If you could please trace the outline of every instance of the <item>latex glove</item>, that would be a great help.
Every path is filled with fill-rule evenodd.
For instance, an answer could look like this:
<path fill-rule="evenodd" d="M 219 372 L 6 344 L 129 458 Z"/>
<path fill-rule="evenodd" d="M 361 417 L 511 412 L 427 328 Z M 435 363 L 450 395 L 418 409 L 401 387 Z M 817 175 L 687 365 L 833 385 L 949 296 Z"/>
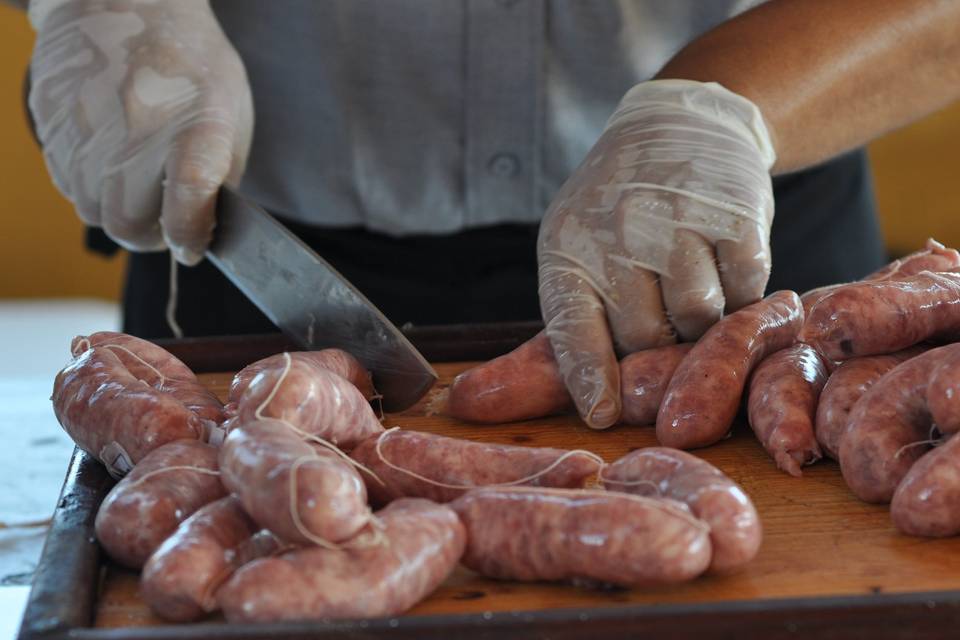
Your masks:
<path fill-rule="evenodd" d="M 770 268 L 769 232 L 774 208 L 769 170 L 775 160 L 773 145 L 758 107 L 717 84 L 678 80 L 659 80 L 641 83 L 628 92 L 609 121 L 604 133 L 552 202 L 542 222 L 538 242 L 540 300 L 546 328 L 563 377 L 583 419 L 593 428 L 604 428 L 616 422 L 620 411 L 618 356 L 677 341 L 694 341 L 726 311 L 733 310 L 762 298 Z"/>
<path fill-rule="evenodd" d="M 215 225 L 214 205 L 217 190 L 223 182 L 236 184 L 242 175 L 252 135 L 253 109 L 249 86 L 242 62 L 220 28 L 206 0 L 30 0 L 29 17 L 38 34 L 31 64 L 32 85 L 29 101 L 48 168 L 57 187 L 74 205 L 83 222 L 101 228 L 120 245 L 130 250 L 159 250 L 169 246 L 179 262 L 193 265 L 201 260 Z"/>

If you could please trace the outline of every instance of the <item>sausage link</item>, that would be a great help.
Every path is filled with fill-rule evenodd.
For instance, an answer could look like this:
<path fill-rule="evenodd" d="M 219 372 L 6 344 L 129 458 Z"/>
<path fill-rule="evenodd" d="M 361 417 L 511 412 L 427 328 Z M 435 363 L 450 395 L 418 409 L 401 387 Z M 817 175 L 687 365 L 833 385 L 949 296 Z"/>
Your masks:
<path fill-rule="evenodd" d="M 376 504 L 384 504 L 400 497 L 420 497 L 439 502 L 451 501 L 473 487 L 511 483 L 528 478 L 522 484 L 553 487 L 582 487 L 587 479 L 598 472 L 602 461 L 588 452 L 573 452 L 560 449 L 503 445 L 471 441 L 422 432 L 392 430 L 380 435 L 368 438 L 351 452 L 351 457 L 373 471 L 378 479 L 365 476 L 369 495 Z"/>
<path fill-rule="evenodd" d="M 757 366 L 751 377 L 748 398 L 748 421 L 757 437 L 779 468 L 796 477 L 802 476 L 801 466 L 814 463 L 822 457 L 814 432 L 814 423 L 818 399 L 829 374 L 828 367 L 812 347 L 799 343 L 768 356 Z"/>
<path fill-rule="evenodd" d="M 926 454 L 913 465 L 898 486 L 891 502 L 891 514 L 894 525 L 904 534 L 933 537 L 945 537 L 960 534 L 960 438 L 954 435 L 949 438 L 946 443 Z"/>
<path fill-rule="evenodd" d="M 838 361 L 860 356 L 890 353 L 933 338 L 951 337 L 960 331 L 960 273 L 943 273 L 924 272 L 908 278 L 875 282 L 855 283 L 838 288 L 820 300 L 813 306 L 801 332 L 800 340 L 812 345 L 825 357 Z"/>
<path fill-rule="evenodd" d="M 850 411 L 859 398 L 878 380 L 886 373 L 902 362 L 922 353 L 926 349 L 915 347 L 889 354 L 854 358 L 843 362 L 831 373 L 820 395 L 815 422 L 815 435 L 823 453 L 833 459 L 838 460 L 840 443 L 847 424 Z"/>
<path fill-rule="evenodd" d="M 779 291 L 722 319 L 707 331 L 678 366 L 667 388 L 656 422 L 658 440 L 665 446 L 685 449 L 710 445 L 724 437 L 737 413 L 744 387 L 752 369 L 768 355 L 792 344 L 803 322 L 802 309 L 798 295 L 791 291 Z"/>
<path fill-rule="evenodd" d="M 142 382 L 128 371 L 114 351 L 106 348 L 96 347 L 84 351 L 56 375 L 52 397 L 55 414 L 61 425 L 79 447 L 100 460 L 115 477 L 121 477 L 150 452 L 160 446 L 181 439 L 204 440 L 208 432 L 199 417 L 171 395 L 161 392 Z"/>
<path fill-rule="evenodd" d="M 537 418 L 565 412 L 574 407 L 558 369 L 549 341 L 544 332 L 540 333 L 513 351 L 459 374 L 449 388 L 446 413 L 452 417 L 469 422 L 496 424 Z M 669 380 L 677 366 L 693 344 L 678 344 L 641 351 L 627 356 L 620 363 L 620 377 L 622 404 L 620 424 L 652 424 Z"/>
<path fill-rule="evenodd" d="M 381 541 L 368 531 L 352 541 L 352 547 L 341 550 L 330 550 L 316 547 L 299 550 L 276 557 L 257 560 L 241 568 L 219 591 L 217 598 L 229 622 L 363 618 L 397 615 L 405 611 L 434 591 L 454 569 L 462 555 L 465 543 L 465 532 L 455 513 L 448 507 L 420 499 L 401 499 L 376 514 L 382 526 Z"/>
<path fill-rule="evenodd" d="M 467 546 L 462 563 L 469 568 L 488 577 L 526 581 L 544 580 L 612 584 L 628 587 L 674 583 L 692 579 L 707 569 L 711 558 L 709 526 L 690 515 L 685 506 L 671 501 L 597 490 L 553 489 L 526 487 L 490 487 L 470 491 L 450 504 L 467 529 Z"/>
<path fill-rule="evenodd" d="M 212 446 L 197 441 L 181 440 L 160 446 L 142 459 L 126 477 L 113 488 L 101 504 L 95 520 L 95 531 L 101 545 L 114 561 L 138 570 L 181 522 L 201 507 L 225 495 L 226 491 L 217 475 L 217 450 Z"/>
<path fill-rule="evenodd" d="M 927 407 L 925 395 L 931 372 L 944 357 L 960 349 L 960 343 L 934 349 L 899 364 L 876 382 L 857 402 L 852 409 L 840 444 L 839 457 L 843 477 L 853 492 L 861 499 L 868 502 L 889 502 L 897 486 L 913 464 L 929 447 L 920 444 L 930 439 L 932 419 Z"/>
<path fill-rule="evenodd" d="M 176 530 L 154 553 L 145 564 L 140 581 L 140 591 L 144 600 L 157 615 L 171 621 L 183 622 L 197 619 L 217 609 L 215 592 L 239 567 L 257 558 L 269 555 L 280 548 L 280 542 L 270 533 L 262 530 L 246 515 L 236 497 L 228 496 L 207 505 L 186 519 Z"/>
<path fill-rule="evenodd" d="M 564 412 L 574 406 L 558 369 L 550 343 L 545 333 L 541 332 L 511 352 L 459 374 L 450 386 L 446 410 L 448 415 L 461 420 L 480 423 L 504 423 L 542 417 Z"/>
<path fill-rule="evenodd" d="M 706 461 L 684 451 L 663 447 L 650 447 L 631 452 L 604 468 L 602 476 L 605 489 L 644 496 L 673 499 L 686 504 L 694 515 L 709 524 L 712 549 L 711 572 L 724 572 L 743 566 L 756 556 L 762 541 L 762 526 L 752 501 L 738 485 L 721 471 Z"/>
<path fill-rule="evenodd" d="M 236 403 L 236 423 L 241 424 L 263 418 L 274 418 L 285 422 L 304 433 L 314 435 L 342 448 L 348 450 L 370 435 L 383 432 L 383 428 L 364 396 L 355 386 L 340 376 L 317 365 L 311 360 L 281 354 L 276 366 L 263 369 L 251 381 Z"/>
<path fill-rule="evenodd" d="M 240 499 L 245 511 L 262 527 L 268 529 L 286 541 L 306 544 L 318 538 L 333 543 L 345 540 L 356 534 L 370 520 L 370 511 L 366 504 L 366 491 L 362 480 L 352 466 L 330 450 L 312 445 L 302 439 L 288 426 L 275 420 L 262 420 L 247 423 L 233 429 L 222 444 L 219 461 L 224 485 Z"/>
<path fill-rule="evenodd" d="M 92 347 L 110 348 L 131 374 L 157 390 L 171 395 L 204 420 L 219 424 L 224 420 L 223 406 L 217 397 L 199 381 L 194 373 L 181 361 L 163 348 L 148 341 L 123 333 L 104 331 L 85 336 L 76 336 L 71 343 L 71 352 L 75 357 Z"/>
<path fill-rule="evenodd" d="M 622 406 L 619 423 L 631 425 L 651 425 L 655 424 L 659 409 L 669 384 L 677 368 L 693 347 L 694 343 L 683 343 L 645 350 L 626 356 L 620 363 L 620 377 Z"/>
<path fill-rule="evenodd" d="M 340 349 L 332 348 L 317 351 L 289 352 L 291 359 L 305 361 L 336 374 L 353 384 L 364 396 L 369 401 L 378 395 L 373 387 L 371 374 L 349 353 Z M 236 404 L 252 381 L 260 372 L 284 368 L 284 356 L 282 352 L 257 361 L 240 370 L 233 378 L 228 395 L 228 403 Z"/>
<path fill-rule="evenodd" d="M 932 373 L 926 392 L 927 403 L 934 423 L 942 434 L 953 434 L 960 431 L 960 350 L 943 359 Z"/>
<path fill-rule="evenodd" d="M 927 271 L 937 272 L 954 270 L 960 267 L 960 252 L 954 249 L 949 249 L 930 237 L 926 242 L 925 248 L 894 261 L 861 279 L 861 281 L 876 281 L 908 277 Z M 810 310 L 815 303 L 831 292 L 846 284 L 835 284 L 811 290 L 805 293 L 801 297 L 805 313 L 809 314 Z"/>

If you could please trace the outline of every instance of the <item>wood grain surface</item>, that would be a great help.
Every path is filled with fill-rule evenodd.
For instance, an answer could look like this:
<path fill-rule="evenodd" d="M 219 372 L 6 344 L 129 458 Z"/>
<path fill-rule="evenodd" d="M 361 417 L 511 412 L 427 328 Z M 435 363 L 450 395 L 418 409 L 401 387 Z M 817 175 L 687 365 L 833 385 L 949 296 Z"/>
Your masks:
<path fill-rule="evenodd" d="M 684 585 L 659 589 L 599 591 L 554 584 L 527 584 L 483 579 L 460 567 L 437 592 L 407 614 L 467 613 L 668 603 L 685 603 L 791 597 L 862 595 L 960 589 L 960 538 L 932 540 L 902 536 L 892 528 L 887 507 L 860 503 L 845 486 L 836 463 L 825 460 L 805 469 L 803 478 L 794 478 L 778 470 L 745 425 L 738 425 L 731 437 L 712 447 L 695 452 L 738 481 L 755 502 L 764 526 L 764 540 L 759 556 L 743 570 L 731 575 L 702 577 Z M 611 461 L 633 449 L 657 444 L 653 427 L 617 427 L 603 431 L 589 430 L 573 415 L 494 426 L 467 425 L 439 415 L 428 415 L 428 406 L 458 372 L 470 364 L 437 364 L 440 383 L 423 401 L 405 413 L 385 416 L 384 424 L 477 440 L 520 445 L 588 449 Z M 95 624 L 99 627 L 122 627 L 164 624 L 138 599 L 136 574 L 109 564 L 102 587 Z M 201 375 L 204 382 L 223 396 L 231 378 L 230 373 Z"/>

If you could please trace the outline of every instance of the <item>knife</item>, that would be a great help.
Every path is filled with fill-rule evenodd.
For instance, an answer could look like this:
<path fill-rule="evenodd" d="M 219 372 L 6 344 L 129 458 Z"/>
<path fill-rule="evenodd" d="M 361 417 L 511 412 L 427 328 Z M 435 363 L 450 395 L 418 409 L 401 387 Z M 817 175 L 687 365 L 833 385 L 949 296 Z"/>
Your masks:
<path fill-rule="evenodd" d="M 206 255 L 263 313 L 300 347 L 307 350 L 336 347 L 352 353 L 373 375 L 375 386 L 382 395 L 383 409 L 391 412 L 400 411 L 414 405 L 437 380 L 436 372 L 400 331 L 364 296 L 330 265 L 256 203 L 225 186 L 220 189 L 216 206 L 217 226 L 214 239 Z"/>

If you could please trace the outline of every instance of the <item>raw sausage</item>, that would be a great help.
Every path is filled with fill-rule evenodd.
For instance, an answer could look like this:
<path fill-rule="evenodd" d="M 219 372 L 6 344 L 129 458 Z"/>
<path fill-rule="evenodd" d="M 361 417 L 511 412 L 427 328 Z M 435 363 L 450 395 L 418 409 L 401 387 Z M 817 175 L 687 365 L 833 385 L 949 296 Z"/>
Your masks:
<path fill-rule="evenodd" d="M 933 338 L 951 338 L 960 332 L 960 273 L 943 273 L 924 272 L 908 278 L 875 282 L 855 283 L 841 287 L 824 297 L 813 306 L 800 334 L 800 340 L 812 345 L 825 357 L 838 361 L 860 356 L 890 353 Z"/>
<path fill-rule="evenodd" d="M 259 420 L 234 428 L 223 443 L 219 459 L 223 482 L 227 489 L 237 495 L 248 514 L 262 527 L 270 530 L 286 541 L 298 543 L 336 543 L 350 538 L 370 521 L 370 511 L 366 503 L 366 491 L 362 480 L 351 465 L 332 451 L 307 442 L 285 424 L 275 420 Z"/>
<path fill-rule="evenodd" d="M 342 377 L 357 387 L 368 401 L 377 396 L 370 373 L 350 354 L 340 349 L 331 348 L 317 351 L 289 352 L 291 359 L 307 361 Z M 285 366 L 283 353 L 275 355 L 259 360 L 245 367 L 234 376 L 228 394 L 228 405 L 236 403 L 259 373 L 274 369 L 281 369 Z"/>
<path fill-rule="evenodd" d="M 711 445 L 725 436 L 737 412 L 744 387 L 753 368 L 768 355 L 792 344 L 803 322 L 802 309 L 798 295 L 791 291 L 779 291 L 722 319 L 707 331 L 678 366 L 668 386 L 656 421 L 657 437 L 662 445 L 684 449 Z"/>
<path fill-rule="evenodd" d="M 513 351 L 457 375 L 448 392 L 446 414 L 458 419 L 478 423 L 504 423 L 548 416 L 572 409 L 573 405 L 557 366 L 548 338 L 543 331 Z M 693 344 L 678 344 L 641 351 L 625 357 L 620 363 L 620 376 L 622 407 L 619 422 L 623 424 L 653 424 L 664 392 L 673 372 Z"/>
<path fill-rule="evenodd" d="M 930 447 L 925 444 L 930 441 L 932 421 L 926 402 L 926 390 L 931 372 L 945 356 L 960 350 L 959 343 L 934 349 L 901 363 L 878 380 L 857 402 L 851 411 L 845 431 L 840 443 L 839 458 L 843 477 L 855 495 L 866 502 L 889 502 L 897 486 L 913 464 Z"/>
<path fill-rule="evenodd" d="M 112 349 L 95 347 L 85 351 L 71 361 L 56 377 L 52 397 L 55 414 L 60 423 L 78 446 L 101 461 L 113 477 L 121 477 L 151 451 L 164 444 L 181 439 L 204 440 L 208 435 L 200 417 L 171 395 L 156 390 L 130 373 Z"/>
<path fill-rule="evenodd" d="M 894 261 L 880 269 L 864 277 L 860 281 L 875 281 L 907 277 L 915 275 L 923 271 L 950 271 L 960 267 L 960 252 L 954 249 L 948 249 L 930 237 L 926 242 L 925 248 Z M 805 293 L 801 297 L 805 313 L 808 313 L 815 303 L 832 291 L 846 284 L 835 284 L 811 290 Z"/>
<path fill-rule="evenodd" d="M 842 362 L 830 375 L 820 395 L 815 422 L 815 435 L 823 453 L 835 460 L 838 460 L 840 443 L 846 426 L 850 411 L 859 398 L 878 380 L 886 373 L 902 362 L 923 352 L 924 348 L 915 347 L 890 354 L 855 358 Z"/>
<path fill-rule="evenodd" d="M 210 445 L 191 440 L 182 440 L 163 445 L 144 457 L 129 474 L 112 489 L 101 504 L 95 520 L 95 531 L 101 545 L 114 561 L 138 570 L 150 556 L 181 522 L 201 507 L 225 495 L 225 490 L 217 474 L 217 449 Z"/>
<path fill-rule="evenodd" d="M 770 355 L 758 365 L 751 377 L 748 398 L 748 421 L 757 437 L 779 468 L 796 477 L 802 476 L 801 466 L 813 463 L 823 457 L 814 433 L 814 423 L 818 399 L 829 374 L 828 367 L 812 347 L 799 343 Z"/>
<path fill-rule="evenodd" d="M 215 591 L 240 567 L 257 558 L 272 554 L 280 548 L 280 543 L 269 531 L 263 531 L 246 515 L 236 497 L 228 496 L 205 506 L 184 521 L 170 537 L 166 539 L 148 560 L 141 575 L 140 591 L 145 601 L 156 614 L 167 620 L 182 622 L 196 619 L 217 609 Z"/>
<path fill-rule="evenodd" d="M 687 504 L 694 515 L 709 524 L 712 547 L 711 571 L 722 572 L 740 567 L 755 557 L 762 541 L 762 526 L 752 501 L 740 487 L 721 471 L 706 461 L 684 451 L 662 447 L 650 447 L 631 452 L 603 469 L 602 480 L 606 489 L 644 496 L 668 498 Z"/>
<path fill-rule="evenodd" d="M 449 507 L 420 499 L 401 499 L 376 514 L 382 526 L 382 540 L 378 541 L 373 533 L 367 532 L 350 542 L 352 546 L 343 550 L 332 550 L 314 547 L 291 552 L 278 557 L 257 560 L 241 568 L 219 591 L 217 597 L 228 621 L 239 622 L 289 620 L 363 618 L 397 615 L 405 611 L 434 591 L 454 569 L 463 552 L 465 541 L 464 527 Z"/>
<path fill-rule="evenodd" d="M 709 526 L 691 515 L 685 506 L 671 501 L 598 490 L 554 489 L 530 487 L 490 487 L 470 491 L 451 503 L 467 529 L 467 546 L 462 563 L 469 568 L 488 577 L 526 581 L 574 581 L 619 585 L 624 587 L 658 585 L 689 580 L 706 570 L 711 558 Z"/>
<path fill-rule="evenodd" d="M 71 344 L 71 353 L 76 357 L 91 347 L 110 348 L 131 374 L 157 390 L 171 395 L 204 420 L 210 421 L 214 426 L 224 421 L 223 406 L 215 395 L 203 385 L 185 364 L 163 348 L 148 341 L 123 333 L 104 331 L 74 338 Z"/>
<path fill-rule="evenodd" d="M 621 405 L 620 423 L 631 425 L 654 425 L 661 403 L 674 372 L 693 347 L 692 342 L 654 348 L 627 355 L 620 363 Z"/>
<path fill-rule="evenodd" d="M 237 399 L 236 424 L 242 424 L 262 418 L 277 418 L 304 434 L 314 435 L 342 448 L 348 450 L 370 435 L 383 432 L 383 428 L 363 394 L 347 380 L 307 359 L 293 358 L 288 354 L 282 354 L 277 366 L 263 370 L 251 380 L 245 391 Z"/>
<path fill-rule="evenodd" d="M 438 502 L 447 502 L 456 498 L 469 488 L 498 484 L 520 484 L 555 487 L 582 487 L 587 479 L 600 469 L 603 460 L 586 451 L 569 451 L 560 449 L 492 444 L 465 440 L 416 431 L 391 430 L 377 436 L 370 437 L 351 452 L 351 457 L 376 473 L 376 478 L 365 475 L 368 491 L 374 503 L 383 504 L 400 497 L 422 497 Z"/>
<path fill-rule="evenodd" d="M 543 331 L 511 352 L 459 374 L 450 385 L 446 412 L 459 420 L 482 423 L 503 423 L 541 417 L 563 412 L 574 406 L 558 369 L 550 343 Z"/>
<path fill-rule="evenodd" d="M 928 407 L 934 423 L 942 434 L 953 434 L 960 431 L 960 350 L 943 359 L 932 373 L 926 392 Z"/>
<path fill-rule="evenodd" d="M 894 525 L 902 532 L 911 535 L 934 537 L 954 536 L 960 533 L 960 437 L 951 436 L 946 443 L 926 454 L 914 464 L 896 489 L 891 504 L 891 514 Z"/>

